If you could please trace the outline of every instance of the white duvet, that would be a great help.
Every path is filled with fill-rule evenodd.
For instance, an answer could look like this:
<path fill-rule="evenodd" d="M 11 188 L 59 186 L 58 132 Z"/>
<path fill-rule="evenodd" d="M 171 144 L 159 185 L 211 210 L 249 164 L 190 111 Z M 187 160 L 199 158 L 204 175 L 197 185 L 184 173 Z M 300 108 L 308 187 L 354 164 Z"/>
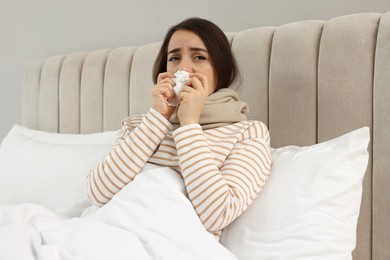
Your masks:
<path fill-rule="evenodd" d="M 0 206 L 0 260 L 27 260 L 31 259 L 50 260 L 123 259 L 147 260 L 154 259 L 183 259 L 187 260 L 198 259 L 228 260 L 237 258 L 225 248 L 203 227 L 190 202 L 186 197 L 182 179 L 172 169 L 148 166 L 129 184 L 120 191 L 111 201 L 101 208 L 89 207 L 81 217 L 68 219 L 60 217 L 45 207 L 34 204 L 6 205 Z"/>

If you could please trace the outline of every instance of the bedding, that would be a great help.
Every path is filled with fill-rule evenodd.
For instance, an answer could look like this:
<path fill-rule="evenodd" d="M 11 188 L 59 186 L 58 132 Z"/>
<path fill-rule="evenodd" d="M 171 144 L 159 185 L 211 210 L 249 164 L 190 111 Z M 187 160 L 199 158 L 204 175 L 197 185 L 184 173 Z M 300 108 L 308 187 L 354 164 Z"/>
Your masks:
<path fill-rule="evenodd" d="M 164 167 L 154 167 L 148 164 L 139 175 L 102 208 L 88 207 L 80 217 L 69 219 L 61 218 L 45 207 L 35 204 L 6 205 L 0 207 L 0 259 L 7 259 L 71 260 L 82 259 L 135 259 L 139 260 L 148 259 L 214 259 L 228 260 L 237 258 L 219 243 L 212 234 L 208 233 L 197 216 L 189 200 L 186 198 L 181 177 L 172 169 Z"/>
<path fill-rule="evenodd" d="M 337 138 L 308 147 L 288 146 L 271 150 L 273 163 L 270 176 L 262 192 L 251 206 L 235 221 L 225 229 L 220 241 L 241 260 L 263 260 L 286 259 L 292 260 L 309 259 L 325 260 L 334 259 L 352 259 L 352 252 L 356 245 L 356 230 L 361 202 L 362 190 L 362 182 L 367 166 L 369 154 L 367 150 L 370 136 L 368 127 L 363 127 Z"/>
<path fill-rule="evenodd" d="M 88 171 L 98 163 L 111 149 L 117 137 L 117 132 L 113 131 L 91 134 L 62 134 L 33 130 L 16 124 L 4 139 L 0 148 L 0 203 L 8 203 L 12 204 L 26 202 L 37 203 L 63 214 L 74 215 L 80 214 L 80 210 L 89 205 L 85 195 L 85 179 Z"/>
<path fill-rule="evenodd" d="M 56 134 L 15 126 L 4 140 L 0 150 L 0 170 L 2 200 L 0 213 L 0 259 L 149 259 L 302 259 L 309 256 L 318 259 L 351 259 L 351 253 L 356 243 L 356 228 L 362 190 L 362 180 L 367 166 L 368 156 L 369 130 L 366 126 L 329 141 L 308 147 L 287 146 L 272 150 L 273 162 L 270 176 L 264 188 L 253 204 L 223 232 L 220 243 L 204 228 L 186 195 L 182 178 L 172 169 L 147 163 L 139 175 L 101 208 L 90 205 L 85 196 L 85 177 L 91 164 L 96 164 L 112 146 L 117 135 L 116 131 L 86 135 Z M 20 177 L 29 178 L 28 174 L 34 174 L 40 178 L 30 178 L 28 183 L 20 183 L 27 188 L 26 193 L 13 189 Z M 66 163 L 71 156 L 80 158 L 80 162 L 67 169 Z M 17 158 L 22 164 L 9 170 Z M 53 193 L 52 187 L 43 184 L 59 185 Z M 51 160 L 39 160 L 51 154 Z M 61 208 L 56 200 L 63 197 Z M 69 190 L 77 196 L 69 198 Z M 30 156 L 33 160 L 29 160 L 19 155 Z M 54 164 L 66 169 L 54 168 Z M 33 192 L 38 187 L 38 195 Z M 57 203 L 51 204 L 51 199 Z"/>

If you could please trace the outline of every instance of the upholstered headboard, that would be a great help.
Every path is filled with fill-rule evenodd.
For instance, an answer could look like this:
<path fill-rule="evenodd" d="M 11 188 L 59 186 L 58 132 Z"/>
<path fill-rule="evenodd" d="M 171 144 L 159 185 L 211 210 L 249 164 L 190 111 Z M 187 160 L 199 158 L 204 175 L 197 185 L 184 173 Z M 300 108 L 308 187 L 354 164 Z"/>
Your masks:
<path fill-rule="evenodd" d="M 235 33 L 227 33 L 241 70 L 241 87 L 233 86 L 250 105 L 250 119 L 260 119 L 269 126 L 273 148 L 290 144 L 309 145 L 327 140 L 362 126 L 369 126 L 371 130 L 370 160 L 364 183 L 364 192 L 358 228 L 358 239 L 354 260 L 371 260 L 390 259 L 390 202 L 390 89 L 390 14 L 365 13 L 339 17 L 326 21 L 302 21 L 275 27 L 259 27 Z M 144 113 L 149 105 L 149 90 L 152 85 L 151 71 L 160 43 L 144 45 L 62 55 L 30 63 L 26 70 L 23 93 L 22 124 L 31 128 L 62 133 L 87 133 L 118 129 L 122 119 L 130 114 Z"/>

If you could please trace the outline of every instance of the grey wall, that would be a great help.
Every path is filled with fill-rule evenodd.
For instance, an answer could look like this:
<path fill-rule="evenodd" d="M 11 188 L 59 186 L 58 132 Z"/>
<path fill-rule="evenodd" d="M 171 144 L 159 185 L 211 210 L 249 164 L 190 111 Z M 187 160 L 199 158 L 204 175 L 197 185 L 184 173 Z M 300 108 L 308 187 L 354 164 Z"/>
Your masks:
<path fill-rule="evenodd" d="M 178 22 L 187 17 L 196 16 L 212 20 L 225 31 L 238 31 L 254 27 L 269 25 L 278 25 L 301 20 L 312 19 L 326 20 L 337 16 L 361 12 L 377 12 L 382 13 L 390 11 L 390 0 L 249 0 L 245 1 L 219 0 L 197 0 L 193 1 L 181 0 L 164 1 L 160 0 L 54 0 L 0 0 L 0 141 L 13 125 L 20 122 L 21 104 L 21 89 L 24 67 L 28 61 L 59 54 L 132 45 L 138 45 L 161 40 L 169 26 Z"/>

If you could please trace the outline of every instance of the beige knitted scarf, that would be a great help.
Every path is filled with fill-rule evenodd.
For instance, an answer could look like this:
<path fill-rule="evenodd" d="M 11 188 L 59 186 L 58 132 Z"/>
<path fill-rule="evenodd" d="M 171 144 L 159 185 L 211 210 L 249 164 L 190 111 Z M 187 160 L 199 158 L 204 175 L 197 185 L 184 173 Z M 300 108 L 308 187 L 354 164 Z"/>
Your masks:
<path fill-rule="evenodd" d="M 206 101 L 201 115 L 199 124 L 201 125 L 203 130 L 215 128 L 231 124 L 237 122 L 247 120 L 248 106 L 244 101 L 240 101 L 238 94 L 234 90 L 226 88 L 223 88 L 212 94 L 208 97 Z M 176 113 L 177 109 L 172 116 L 170 121 L 174 126 L 175 128 L 179 127 L 180 123 Z"/>

